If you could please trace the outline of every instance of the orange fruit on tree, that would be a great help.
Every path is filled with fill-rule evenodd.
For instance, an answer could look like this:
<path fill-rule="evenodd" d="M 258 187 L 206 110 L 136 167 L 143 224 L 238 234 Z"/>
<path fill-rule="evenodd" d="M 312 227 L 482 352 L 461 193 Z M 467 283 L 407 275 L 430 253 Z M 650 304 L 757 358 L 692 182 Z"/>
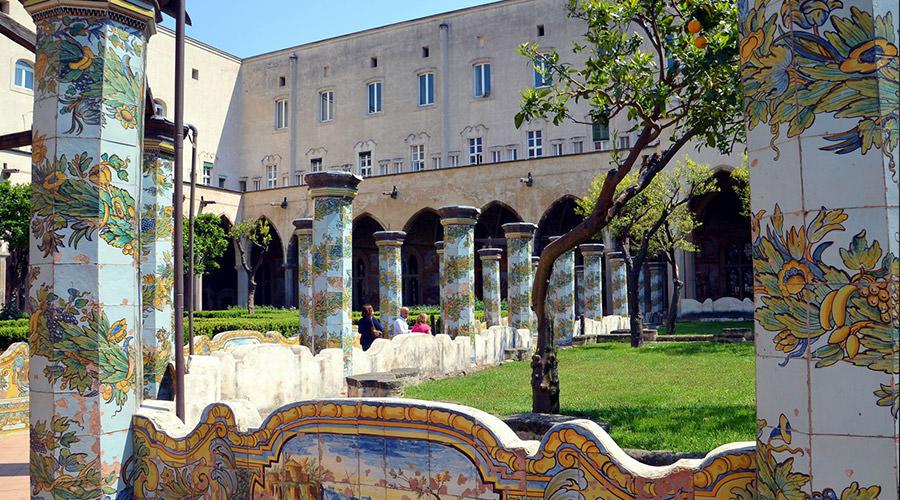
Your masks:
<path fill-rule="evenodd" d="M 698 48 L 702 49 L 707 47 L 706 46 L 708 45 L 708 41 L 706 37 L 701 35 L 694 40 L 694 45 Z"/>
<path fill-rule="evenodd" d="M 691 33 L 696 34 L 700 32 L 702 28 L 700 21 L 696 19 L 693 19 L 688 22 L 687 27 L 688 31 Z"/>

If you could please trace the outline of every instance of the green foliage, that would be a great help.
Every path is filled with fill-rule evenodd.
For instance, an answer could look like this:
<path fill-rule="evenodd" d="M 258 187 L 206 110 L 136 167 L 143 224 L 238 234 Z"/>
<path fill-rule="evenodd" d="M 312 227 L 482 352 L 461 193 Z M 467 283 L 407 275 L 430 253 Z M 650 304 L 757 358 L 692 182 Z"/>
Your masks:
<path fill-rule="evenodd" d="M 731 171 L 732 188 L 739 199 L 741 204 L 741 216 L 751 217 L 751 192 L 749 169 L 747 163 L 748 159 L 746 153 L 743 156 L 743 161 L 741 166 Z"/>
<path fill-rule="evenodd" d="M 622 447 L 685 452 L 707 452 L 723 443 L 755 440 L 755 368 L 753 343 L 722 344 L 707 342 L 649 344 L 638 351 L 623 343 L 605 344 L 559 351 L 559 377 L 561 381 L 561 413 L 608 421 L 612 438 Z M 509 363 L 465 376 L 429 382 L 404 390 L 404 397 L 469 405 L 499 416 L 531 411 L 530 385 L 526 382 L 531 370 L 529 361 Z M 685 422 L 691 422 L 691 432 L 685 432 Z"/>
<path fill-rule="evenodd" d="M 612 117 L 621 116 L 634 124 L 633 131 L 649 126 L 657 132 L 668 129 L 675 137 L 694 135 L 701 143 L 727 153 L 745 134 L 741 121 L 741 97 L 739 82 L 737 9 L 735 2 L 712 0 L 568 0 L 569 16 L 583 21 L 588 25 L 584 38 L 573 43 L 575 58 L 584 61 L 580 68 L 568 63 L 554 50 L 546 50 L 530 42 L 519 46 L 520 53 L 534 61 L 542 61 L 548 77 L 553 83 L 550 87 L 524 90 L 520 112 L 515 117 L 516 127 L 533 118 L 548 118 L 557 125 L 567 120 L 580 121 L 570 113 L 570 106 L 585 101 L 589 107 L 591 121 L 609 123 Z M 686 24 L 696 17 L 703 23 L 702 35 L 709 41 L 705 49 L 694 46 L 694 35 L 687 31 Z"/>
<path fill-rule="evenodd" d="M 1 181 L 0 186 L 0 239 L 8 244 L 10 250 L 17 249 L 27 251 L 29 232 L 29 220 L 31 208 L 31 184 L 13 184 L 8 181 Z"/>
<path fill-rule="evenodd" d="M 220 268 L 218 260 L 226 251 L 230 239 L 221 225 L 219 216 L 205 212 L 194 217 L 194 271 L 196 275 L 203 275 Z M 184 254 L 188 255 L 187 237 L 184 241 Z M 185 218 L 184 227 L 188 228 L 188 222 Z"/>
<path fill-rule="evenodd" d="M 661 172 L 654 177 L 646 187 L 625 203 L 608 225 L 610 232 L 632 247 L 638 247 L 647 239 L 647 256 L 653 256 L 675 249 L 693 253 L 698 249 L 689 239 L 690 234 L 702 224 L 687 204 L 690 199 L 718 191 L 718 186 L 712 172 L 707 166 L 699 164 L 689 158 L 686 158 L 672 169 Z M 587 196 L 578 200 L 577 211 L 583 215 L 591 214 L 604 181 L 603 176 L 598 176 L 592 183 Z M 637 181 L 637 175 L 629 174 L 617 188 L 617 193 L 632 188 Z"/>

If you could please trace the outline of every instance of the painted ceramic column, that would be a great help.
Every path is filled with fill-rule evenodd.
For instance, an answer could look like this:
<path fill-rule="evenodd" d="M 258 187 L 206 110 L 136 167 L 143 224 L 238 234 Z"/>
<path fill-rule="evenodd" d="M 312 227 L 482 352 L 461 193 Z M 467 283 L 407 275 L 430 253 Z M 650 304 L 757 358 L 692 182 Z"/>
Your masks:
<path fill-rule="evenodd" d="M 758 473 L 759 490 L 772 491 L 772 496 L 826 498 L 897 498 L 897 450 L 900 389 L 898 382 L 898 254 L 900 244 L 898 174 L 898 83 L 898 2 L 885 0 L 828 2 L 822 10 L 809 9 L 805 2 L 749 0 L 739 8 L 743 85 L 752 194 L 755 291 L 758 445 L 759 470 L 778 471 L 777 477 Z M 783 477 L 790 477 L 791 494 L 779 488 Z"/>
<path fill-rule="evenodd" d="M 537 333 L 538 324 L 536 315 L 533 309 L 530 309 L 530 316 L 531 326 L 530 330 L 536 339 Z M 534 276 L 536 276 L 536 272 L 539 265 L 540 260 L 540 256 L 531 256 L 531 267 L 532 285 L 533 287 Z"/>
<path fill-rule="evenodd" d="M 435 244 L 436 252 L 438 257 L 439 279 L 439 303 L 441 318 L 441 333 L 447 334 L 446 323 L 445 318 L 447 317 L 446 310 L 446 302 L 445 295 L 446 291 L 445 286 L 445 276 L 443 256 L 444 252 L 443 245 L 443 241 L 437 241 Z"/>
<path fill-rule="evenodd" d="M 379 254 L 379 305 L 381 321 L 385 331 L 391 331 L 390 325 L 398 318 L 402 304 L 402 270 L 401 249 L 406 233 L 402 231 L 378 231 L 373 235 Z"/>
<path fill-rule="evenodd" d="M 352 373 L 352 351 L 353 339 L 351 309 L 352 305 L 352 202 L 357 193 L 357 187 L 362 178 L 347 172 L 315 172 L 305 177 L 314 206 L 312 245 L 312 282 L 314 340 L 317 353 L 324 348 L 341 348 L 343 352 L 344 372 L 348 375 Z"/>
<path fill-rule="evenodd" d="M 495 248 L 478 249 L 477 253 L 482 263 L 482 295 L 484 304 L 485 322 L 488 327 L 501 325 L 501 314 L 500 273 L 500 261 L 503 249 Z"/>
<path fill-rule="evenodd" d="M 584 291 L 583 287 L 584 283 L 584 265 L 576 265 L 574 268 L 574 279 L 575 287 L 574 306 L 575 316 L 577 317 L 583 313 L 584 307 Z"/>
<path fill-rule="evenodd" d="M 574 335 L 575 307 L 575 279 L 574 250 L 568 250 L 558 257 L 553 267 L 548 289 L 549 315 L 551 321 L 556 342 L 560 344 L 570 344 Z M 559 237 L 552 237 L 552 241 Z"/>
<path fill-rule="evenodd" d="M 153 3 L 134 0 L 100 1 L 27 1 L 23 2 L 37 25 L 32 162 L 32 207 L 30 319 L 30 393 L 31 493 L 33 498 L 59 498 L 69 496 L 97 498 L 126 488 L 120 471 L 131 450 L 129 426 L 142 396 L 140 246 L 139 239 L 145 82 L 144 71 L 146 40 L 155 31 Z"/>
<path fill-rule="evenodd" d="M 140 219 L 142 311 L 141 345 L 143 357 L 143 397 L 157 400 L 160 396 L 160 385 L 167 368 L 174 363 L 174 315 L 173 232 L 174 222 L 172 194 L 173 190 L 174 148 L 173 138 L 174 124 L 156 117 L 148 119 L 145 135 L 140 200 Z"/>
<path fill-rule="evenodd" d="M 651 262 L 648 264 L 649 272 L 649 283 L 650 287 L 649 296 L 649 303 L 645 320 L 648 324 L 658 325 L 662 323 L 665 311 L 665 297 L 667 289 L 667 264 L 663 262 Z"/>
<path fill-rule="evenodd" d="M 469 335 L 475 334 L 477 329 L 474 312 L 474 227 L 481 210 L 466 206 L 450 206 L 441 208 L 439 212 L 444 230 L 444 252 L 443 256 L 445 301 L 447 333 L 452 336 Z"/>
<path fill-rule="evenodd" d="M 297 271 L 298 289 L 297 304 L 299 324 L 298 333 L 301 345 L 307 345 L 313 353 L 317 352 L 313 341 L 312 274 L 312 265 L 311 252 L 313 233 L 313 218 L 299 218 L 292 221 L 297 239 L 297 246 L 298 258 Z"/>
<path fill-rule="evenodd" d="M 531 261 L 533 250 L 534 234 L 538 226 L 528 223 L 507 223 L 502 226 L 506 239 L 508 258 L 507 279 L 508 283 L 509 325 L 514 328 L 526 328 L 533 331 L 532 314 L 531 306 L 532 302 L 533 271 Z"/>
<path fill-rule="evenodd" d="M 607 263 L 610 276 L 611 296 L 611 315 L 628 316 L 629 312 L 627 296 L 627 289 L 628 291 L 626 268 L 623 254 L 619 252 L 608 253 L 608 259 Z"/>
<path fill-rule="evenodd" d="M 604 245 L 597 243 L 580 244 L 579 248 L 584 260 L 584 284 L 583 288 L 584 292 L 584 313 L 585 317 L 596 320 L 601 320 L 603 316 L 603 281 L 602 268 Z"/>

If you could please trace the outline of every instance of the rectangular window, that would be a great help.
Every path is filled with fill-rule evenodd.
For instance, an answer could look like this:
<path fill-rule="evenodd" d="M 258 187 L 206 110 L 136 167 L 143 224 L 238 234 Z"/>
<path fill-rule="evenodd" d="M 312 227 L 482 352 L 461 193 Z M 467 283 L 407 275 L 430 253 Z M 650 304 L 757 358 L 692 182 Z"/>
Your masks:
<path fill-rule="evenodd" d="M 224 189 L 226 184 L 226 177 L 221 176 L 219 177 L 218 178 L 218 187 Z"/>
<path fill-rule="evenodd" d="M 396 173 L 402 173 L 403 169 L 403 165 L 402 161 L 394 161 L 393 166 L 393 172 Z"/>
<path fill-rule="evenodd" d="M 239 180 L 239 191 L 242 192 L 246 192 L 247 190 L 247 180 L 245 179 L 241 179 L 243 180 Z"/>
<path fill-rule="evenodd" d="M 424 145 L 412 145 L 411 148 L 411 152 L 410 156 L 411 166 L 412 171 L 415 172 L 420 171 L 425 169 L 425 150 Z"/>
<path fill-rule="evenodd" d="M 630 149 L 631 145 L 630 136 L 625 135 L 627 136 L 623 136 L 619 137 L 619 149 Z"/>
<path fill-rule="evenodd" d="M 517 148 L 508 148 L 507 151 L 507 160 L 509 161 L 513 161 L 517 160 Z"/>
<path fill-rule="evenodd" d="M 433 157 L 432 160 L 432 168 L 435 169 L 440 169 L 441 167 L 441 158 L 439 157 Z"/>
<path fill-rule="evenodd" d="M 609 133 L 608 122 L 597 121 L 592 123 L 592 141 L 596 143 L 597 142 L 609 140 Z"/>
<path fill-rule="evenodd" d="M 388 161 L 382 161 L 379 163 L 380 171 L 380 175 L 387 175 L 391 172 L 389 172 L 390 162 Z"/>
<path fill-rule="evenodd" d="M 483 152 L 482 143 L 482 138 L 478 137 L 468 139 L 469 164 L 474 165 L 481 164 L 483 161 L 482 150 Z"/>
<path fill-rule="evenodd" d="M 32 65 L 26 61 L 22 60 L 18 60 L 15 65 L 15 74 L 14 83 L 16 87 L 32 90 L 34 89 L 34 70 Z"/>
<path fill-rule="evenodd" d="M 372 175 L 372 156 L 370 151 L 359 152 L 358 159 L 358 166 L 359 174 L 363 177 L 368 177 Z"/>
<path fill-rule="evenodd" d="M 295 181 L 294 179 L 295 185 L 299 186 L 303 184 L 303 174 L 299 172 L 295 173 Z"/>
<path fill-rule="evenodd" d="M 573 144 L 573 151 L 576 155 L 577 154 L 583 153 L 583 141 L 574 141 Z"/>
<path fill-rule="evenodd" d="M 278 182 L 277 173 L 277 165 L 266 165 L 266 184 L 267 188 L 273 188 L 277 187 Z"/>
<path fill-rule="evenodd" d="M 372 82 L 367 85 L 368 89 L 368 103 L 367 110 L 368 114 L 375 114 L 382 111 L 382 82 Z"/>
<path fill-rule="evenodd" d="M 288 127 L 288 99 L 279 99 L 275 101 L 275 129 L 284 129 Z"/>
<path fill-rule="evenodd" d="M 552 85 L 552 77 L 550 73 L 551 65 L 545 55 L 541 55 L 533 62 L 534 78 L 534 87 L 537 88 L 547 87 Z"/>
<path fill-rule="evenodd" d="M 324 91 L 320 93 L 320 122 L 327 122 L 333 120 L 334 114 L 334 91 Z"/>
<path fill-rule="evenodd" d="M 459 155 L 457 154 L 452 154 L 448 155 L 448 162 L 450 167 L 457 167 L 459 163 Z"/>
<path fill-rule="evenodd" d="M 555 143 L 552 145 L 553 151 L 553 155 L 556 156 L 561 156 L 563 153 L 563 144 L 561 143 Z"/>
<path fill-rule="evenodd" d="M 492 151 L 491 152 L 491 158 L 493 163 L 498 163 L 502 161 L 501 158 L 501 151 L 499 150 L 494 150 Z"/>
<path fill-rule="evenodd" d="M 474 66 L 474 97 L 489 97 L 491 94 L 491 65 L 488 63 L 479 63 Z"/>
<path fill-rule="evenodd" d="M 257 178 L 256 177 L 253 181 L 253 188 L 256 192 L 257 191 L 261 189 L 261 179 Z"/>
<path fill-rule="evenodd" d="M 202 168 L 202 185 L 211 185 L 211 181 L 212 173 L 214 165 L 213 163 L 204 161 Z"/>
<path fill-rule="evenodd" d="M 540 157 L 543 155 L 542 142 L 542 130 L 527 131 L 527 146 L 528 158 Z"/>
<path fill-rule="evenodd" d="M 314 158 L 310 160 L 310 172 L 318 172 L 322 171 L 322 159 L 320 158 Z"/>
<path fill-rule="evenodd" d="M 418 75 L 419 94 L 418 105 L 421 106 L 425 106 L 434 104 L 434 73 L 425 73 Z"/>

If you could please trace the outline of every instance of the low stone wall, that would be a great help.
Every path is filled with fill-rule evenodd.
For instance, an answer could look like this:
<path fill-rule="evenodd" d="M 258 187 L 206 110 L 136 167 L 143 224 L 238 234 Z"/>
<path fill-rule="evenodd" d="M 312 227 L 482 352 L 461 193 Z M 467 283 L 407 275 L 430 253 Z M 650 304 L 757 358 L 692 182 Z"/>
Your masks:
<path fill-rule="evenodd" d="M 231 335 L 230 343 L 207 355 L 189 356 L 185 381 L 186 418 L 188 422 L 196 421 L 207 404 L 223 400 L 246 400 L 251 408 L 264 415 L 276 408 L 294 401 L 306 399 L 336 397 L 346 394 L 342 352 L 338 349 L 325 349 L 314 356 L 307 347 L 276 342 L 267 343 L 237 342 L 238 337 Z M 453 339 L 446 335 L 406 334 L 389 339 L 376 339 L 367 352 L 355 347 L 352 353 L 352 375 L 414 368 L 423 377 L 455 373 L 473 368 L 495 365 L 505 360 L 506 350 L 514 348 L 531 348 L 531 334 L 526 330 L 516 330 L 509 327 L 495 326 L 473 336 Z"/>
<path fill-rule="evenodd" d="M 20 342 L 10 345 L 0 356 L 0 435 L 15 432 L 28 430 L 29 416 L 29 381 L 28 377 L 29 363 L 29 351 L 27 343 Z"/>
<path fill-rule="evenodd" d="M 701 320 L 705 319 L 718 320 L 736 320 L 753 319 L 755 308 L 754 303 L 752 299 L 739 299 L 731 297 L 724 297 L 716 300 L 708 299 L 701 302 L 694 299 L 682 299 L 680 302 L 680 308 L 678 318 L 685 320 L 696 319 Z"/>
<path fill-rule="evenodd" d="M 600 426 L 582 419 L 554 425 L 538 441 L 522 440 L 502 421 L 481 411 L 457 405 L 398 399 L 338 399 L 290 403 L 274 412 L 257 428 L 253 422 L 242 421 L 242 409 L 228 404 L 216 404 L 206 408 L 196 428 L 185 426 L 167 411 L 148 406 L 141 407 L 132 422 L 134 460 L 124 477 L 135 498 L 427 498 L 455 499 L 548 498 L 755 498 L 756 451 L 753 442 L 728 444 L 712 451 L 704 459 L 682 459 L 669 466 L 655 467 L 643 464 L 626 455 Z"/>

